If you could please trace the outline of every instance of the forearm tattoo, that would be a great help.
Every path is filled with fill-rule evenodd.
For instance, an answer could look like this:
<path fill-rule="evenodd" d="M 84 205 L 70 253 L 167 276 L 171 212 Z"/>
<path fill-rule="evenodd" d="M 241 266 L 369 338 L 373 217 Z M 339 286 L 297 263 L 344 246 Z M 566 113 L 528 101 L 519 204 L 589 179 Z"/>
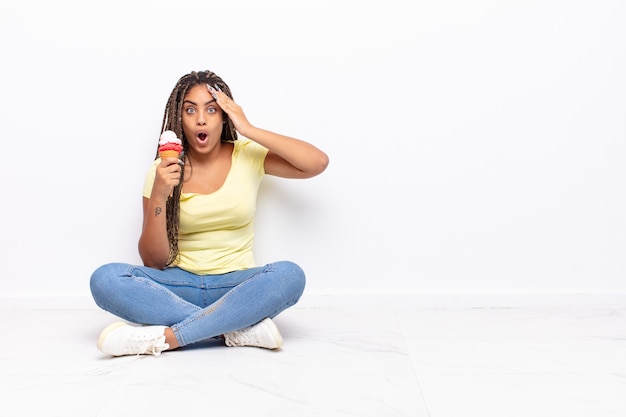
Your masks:
<path fill-rule="evenodd" d="M 157 217 L 161 214 L 162 210 L 162 208 L 160 207 L 156 207 L 155 210 L 155 217 Z"/>

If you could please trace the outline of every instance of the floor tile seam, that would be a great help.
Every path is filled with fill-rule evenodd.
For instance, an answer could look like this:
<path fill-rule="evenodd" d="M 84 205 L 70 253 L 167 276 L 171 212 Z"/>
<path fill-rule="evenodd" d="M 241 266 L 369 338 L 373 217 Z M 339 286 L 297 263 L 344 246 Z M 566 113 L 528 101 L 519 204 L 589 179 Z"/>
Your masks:
<path fill-rule="evenodd" d="M 429 406 L 419 375 L 416 362 L 413 357 L 409 348 L 406 338 L 406 334 L 401 322 L 398 317 L 396 311 L 392 315 L 399 331 L 402 342 L 403 347 L 407 354 L 409 360 L 411 364 L 412 372 L 419 390 L 419 395 L 422 400 L 425 409 L 428 417 L 431 417 L 431 414 Z"/>

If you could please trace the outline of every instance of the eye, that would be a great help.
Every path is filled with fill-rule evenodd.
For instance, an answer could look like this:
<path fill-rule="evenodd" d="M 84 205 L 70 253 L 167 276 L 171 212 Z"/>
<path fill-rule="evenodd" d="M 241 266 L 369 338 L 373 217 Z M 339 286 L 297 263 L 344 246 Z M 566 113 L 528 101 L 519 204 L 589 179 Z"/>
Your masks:
<path fill-rule="evenodd" d="M 185 111 L 187 114 L 191 114 L 195 113 L 195 109 L 193 107 L 189 107 L 185 109 Z"/>
<path fill-rule="evenodd" d="M 214 107 L 209 107 L 207 110 L 208 113 L 211 114 L 216 113 L 217 109 Z"/>

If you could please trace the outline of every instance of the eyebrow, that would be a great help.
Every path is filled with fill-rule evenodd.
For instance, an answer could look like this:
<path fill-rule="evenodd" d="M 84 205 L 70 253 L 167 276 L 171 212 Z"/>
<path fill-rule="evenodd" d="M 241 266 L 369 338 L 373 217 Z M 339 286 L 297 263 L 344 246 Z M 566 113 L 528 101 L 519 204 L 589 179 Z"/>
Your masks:
<path fill-rule="evenodd" d="M 183 103 L 187 103 L 191 104 L 195 106 L 198 104 L 190 100 L 184 100 Z M 213 102 L 217 102 L 215 101 L 217 100 L 213 99 L 209 101 L 204 104 L 207 105 Z"/>

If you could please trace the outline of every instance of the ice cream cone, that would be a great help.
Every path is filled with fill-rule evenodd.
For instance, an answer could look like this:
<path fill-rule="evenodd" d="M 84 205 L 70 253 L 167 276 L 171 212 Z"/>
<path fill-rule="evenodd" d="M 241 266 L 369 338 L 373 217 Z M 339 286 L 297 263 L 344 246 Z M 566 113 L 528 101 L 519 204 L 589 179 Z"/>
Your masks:
<path fill-rule="evenodd" d="M 180 153 L 174 150 L 165 150 L 159 152 L 159 155 L 161 159 L 175 157 L 173 158 L 178 158 Z"/>

